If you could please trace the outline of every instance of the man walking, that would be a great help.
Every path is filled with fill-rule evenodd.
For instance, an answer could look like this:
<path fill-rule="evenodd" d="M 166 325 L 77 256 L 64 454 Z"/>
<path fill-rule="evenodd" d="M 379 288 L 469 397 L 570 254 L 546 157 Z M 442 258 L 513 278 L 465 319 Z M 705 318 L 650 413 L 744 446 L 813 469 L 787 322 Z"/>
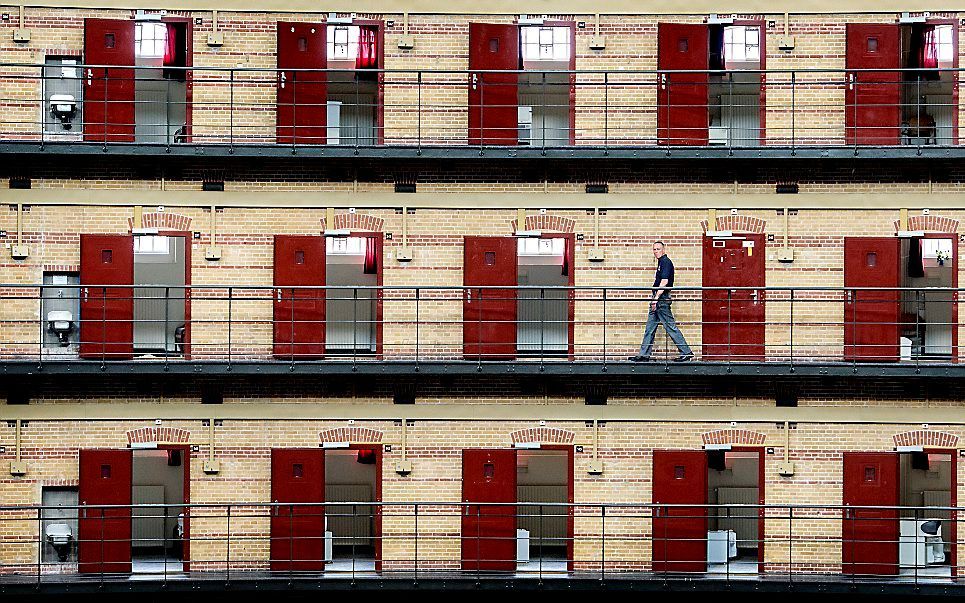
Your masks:
<path fill-rule="evenodd" d="M 652 246 L 653 254 L 657 261 L 657 268 L 653 288 L 653 296 L 650 303 L 648 318 L 642 343 L 638 355 L 628 358 L 634 362 L 647 362 L 652 361 L 651 355 L 658 323 L 663 325 L 668 335 L 677 347 L 680 355 L 672 361 L 677 362 L 687 362 L 693 360 L 694 355 L 677 325 L 671 309 L 671 294 L 667 289 L 674 285 L 674 265 L 665 252 L 665 247 L 662 241 L 655 241 Z"/>

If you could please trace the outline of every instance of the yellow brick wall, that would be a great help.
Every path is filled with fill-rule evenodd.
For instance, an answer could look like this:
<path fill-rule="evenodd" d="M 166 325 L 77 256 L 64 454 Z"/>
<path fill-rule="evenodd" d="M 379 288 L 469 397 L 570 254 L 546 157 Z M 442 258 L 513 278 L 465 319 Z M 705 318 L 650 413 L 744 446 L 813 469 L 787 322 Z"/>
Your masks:
<path fill-rule="evenodd" d="M 587 505 L 576 509 L 574 557 L 578 567 L 587 568 L 600 559 L 600 510 L 593 504 L 620 503 L 631 507 L 612 511 L 606 522 L 606 560 L 614 566 L 641 570 L 649 567 L 651 522 L 648 509 L 632 506 L 651 502 L 653 449 L 699 450 L 706 432 L 731 428 L 730 424 L 705 423 L 609 422 L 600 428 L 599 453 L 605 467 L 602 475 L 588 474 L 593 432 L 584 422 L 548 421 L 545 426 L 574 433 L 574 444 L 585 448 L 575 454 L 574 501 Z M 400 458 L 400 425 L 382 421 L 356 421 L 354 426 L 378 430 L 393 448 L 383 458 L 383 501 L 392 503 L 437 502 L 444 506 L 421 509 L 419 556 L 422 567 L 458 568 L 460 523 L 457 504 L 461 501 L 461 450 L 469 448 L 508 448 L 512 431 L 537 426 L 529 421 L 418 421 L 408 428 L 408 458 L 414 466 L 410 476 L 397 475 L 393 469 Z M 189 430 L 189 444 L 200 446 L 190 461 L 191 503 L 268 503 L 270 496 L 270 449 L 318 446 L 321 430 L 347 426 L 345 421 L 318 420 L 294 421 L 227 420 L 216 429 L 216 455 L 222 465 L 219 475 L 205 475 L 201 466 L 208 453 L 207 428 L 197 421 L 165 421 L 164 426 Z M 779 477 L 776 465 L 783 460 L 785 434 L 772 423 L 745 423 L 738 428 L 763 434 L 774 453 L 765 454 L 764 489 L 766 504 L 838 505 L 842 503 L 842 451 L 894 451 L 894 434 L 919 429 L 919 425 L 843 424 L 799 424 L 790 434 L 789 456 L 797 468 L 793 477 Z M 126 448 L 128 430 L 154 425 L 152 420 L 111 421 L 32 422 L 23 429 L 23 457 L 29 466 L 27 476 L 0 479 L 0 505 L 39 505 L 43 485 L 77 485 L 79 448 Z M 811 571 L 838 571 L 840 561 L 840 524 L 837 511 L 802 511 L 793 519 L 793 564 Z M 268 558 L 268 521 L 266 507 L 232 510 L 231 537 L 247 536 L 231 543 L 231 561 L 264 568 Z M 223 507 L 197 511 L 192 520 L 192 559 L 200 570 L 214 567 L 224 559 L 226 524 Z M 36 558 L 36 521 L 30 521 L 33 511 L 6 512 L 0 525 L 0 564 L 31 564 Z M 387 509 L 383 518 L 385 567 L 404 567 L 412 560 L 412 507 L 401 504 Z M 777 570 L 788 563 L 788 523 L 785 510 L 768 510 L 765 551 L 766 569 Z M 930 425 L 930 429 L 961 437 L 965 432 L 960 425 Z M 965 493 L 965 472 L 958 462 L 957 497 Z M 12 428 L 0 427 L 6 441 Z M 10 446 L 1 460 L 11 459 Z"/>

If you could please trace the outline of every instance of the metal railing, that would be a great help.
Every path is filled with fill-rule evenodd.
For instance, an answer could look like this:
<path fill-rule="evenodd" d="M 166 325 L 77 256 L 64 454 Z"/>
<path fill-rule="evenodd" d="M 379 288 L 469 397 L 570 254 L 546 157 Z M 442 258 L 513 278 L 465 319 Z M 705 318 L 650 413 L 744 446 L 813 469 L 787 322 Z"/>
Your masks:
<path fill-rule="evenodd" d="M 624 362 L 639 353 L 653 290 L 643 287 L 519 287 L 357 286 L 314 287 L 191 285 L 94 286 L 0 284 L 0 361 L 110 360 L 138 359 L 168 363 L 184 360 L 234 362 L 255 360 Z M 706 362 L 905 362 L 913 365 L 957 362 L 961 359 L 958 316 L 960 288 L 677 287 L 673 289 L 672 314 L 697 357 Z M 133 316 L 136 291 L 156 289 L 164 315 Z M 661 325 L 651 359 L 667 363 L 682 353 L 668 339 Z M 167 338 L 163 348 L 144 348 L 138 341 Z M 48 312 L 72 307 L 68 320 L 57 319 Z M 150 329 L 155 339 L 138 336 L 139 329 Z"/>
<path fill-rule="evenodd" d="M 232 580 L 314 578 L 372 579 L 385 578 L 532 578 L 658 579 L 676 576 L 726 580 L 755 578 L 792 581 L 826 575 L 849 581 L 952 582 L 959 574 L 957 523 L 965 511 L 962 507 L 912 507 L 782 504 L 545 503 L 541 502 L 498 503 L 341 501 L 336 503 L 224 503 L 169 505 L 25 505 L 0 507 L 0 584 L 129 580 L 131 574 L 158 580 L 191 579 Z M 132 531 L 132 521 L 176 521 L 185 527 L 150 540 L 136 539 Z M 360 532 L 333 534 L 325 522 L 341 515 L 369 528 Z M 547 535 L 546 523 L 563 520 L 567 527 Z M 517 531 L 524 518 L 532 530 Z"/>
<path fill-rule="evenodd" d="M 727 71 L 621 70 L 532 71 L 388 70 L 306 70 L 246 68 L 73 65 L 54 71 L 51 64 L 0 62 L 0 140 L 108 144 L 141 143 L 151 145 L 265 145 L 354 147 L 527 146 L 535 148 L 697 146 L 733 148 L 776 147 L 949 146 L 961 143 L 957 126 L 959 69 L 782 69 Z M 73 102 L 54 102 L 50 97 L 67 89 L 83 91 Z M 136 93 L 139 85 L 165 90 L 163 101 Z M 524 103 L 532 110 L 532 122 L 520 123 L 517 109 Z M 276 93 L 283 84 L 290 90 L 280 102 Z M 518 74 L 519 83 L 507 83 L 506 74 Z M 513 89 L 520 100 L 507 101 Z"/>

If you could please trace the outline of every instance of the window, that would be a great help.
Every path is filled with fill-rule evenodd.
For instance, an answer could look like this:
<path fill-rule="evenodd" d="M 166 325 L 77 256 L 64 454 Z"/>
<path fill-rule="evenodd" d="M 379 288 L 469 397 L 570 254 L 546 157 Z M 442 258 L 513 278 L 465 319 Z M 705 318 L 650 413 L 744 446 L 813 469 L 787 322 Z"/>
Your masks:
<path fill-rule="evenodd" d="M 365 253 L 365 237 L 350 237 L 330 236 L 326 238 L 326 253 L 336 255 L 361 255 Z"/>
<path fill-rule="evenodd" d="M 565 239 L 561 238 L 550 238 L 520 237 L 518 240 L 518 255 L 523 256 L 537 256 L 541 255 L 558 256 L 562 256 L 565 251 Z"/>
<path fill-rule="evenodd" d="M 939 62 L 951 64 L 954 60 L 953 30 L 951 25 L 937 25 L 934 30 L 935 36 L 935 41 L 937 52 L 937 57 Z"/>
<path fill-rule="evenodd" d="M 165 236 L 145 235 L 139 235 L 134 237 L 134 252 L 137 254 L 161 254 L 166 255 L 170 253 L 170 237 Z"/>
<path fill-rule="evenodd" d="M 569 27 L 524 26 L 521 30 L 522 59 L 526 61 L 552 60 L 557 61 L 570 61 L 571 47 L 570 43 L 571 31 Z"/>
<path fill-rule="evenodd" d="M 165 52 L 167 41 L 167 29 L 166 24 L 158 22 L 137 22 L 135 28 L 135 56 L 146 58 L 164 58 Z"/>
<path fill-rule="evenodd" d="M 922 257 L 926 259 L 938 259 L 940 256 L 943 261 L 951 258 L 953 252 L 951 239 L 943 239 L 925 238 L 921 239 L 922 251 Z"/>
<path fill-rule="evenodd" d="M 756 26 L 729 26 L 724 28 L 724 56 L 725 66 L 731 62 L 738 62 L 743 63 L 760 61 L 760 29 Z"/>
<path fill-rule="evenodd" d="M 359 27 L 355 26 L 329 25 L 327 28 L 327 56 L 329 60 L 355 60 L 358 53 Z"/>

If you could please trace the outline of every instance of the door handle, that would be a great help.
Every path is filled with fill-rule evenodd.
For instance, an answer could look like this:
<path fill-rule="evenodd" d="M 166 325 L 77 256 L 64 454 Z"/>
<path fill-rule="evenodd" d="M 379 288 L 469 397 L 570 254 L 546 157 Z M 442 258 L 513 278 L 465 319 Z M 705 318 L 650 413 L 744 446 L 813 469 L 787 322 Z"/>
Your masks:
<path fill-rule="evenodd" d="M 277 301 L 280 302 L 282 301 L 282 295 L 283 297 L 282 290 L 283 289 L 277 289 L 276 293 L 277 297 Z"/>
<path fill-rule="evenodd" d="M 284 71 L 280 71 L 282 72 L 279 72 L 279 82 L 280 88 L 284 89 L 287 78 L 286 74 Z"/>
<path fill-rule="evenodd" d="M 92 82 L 93 76 L 92 69 L 89 68 L 85 71 L 87 71 L 87 86 L 90 87 L 92 86 Z"/>
<path fill-rule="evenodd" d="M 471 289 L 467 289 L 466 294 L 466 300 L 467 304 L 472 303 L 472 298 Z"/>
<path fill-rule="evenodd" d="M 667 75 L 663 73 L 659 75 L 659 81 L 661 90 L 662 89 L 666 89 L 667 81 Z"/>
<path fill-rule="evenodd" d="M 475 91 L 478 87 L 478 75 L 474 72 L 471 76 L 471 89 Z"/>
<path fill-rule="evenodd" d="M 854 89 L 855 79 L 855 74 L 853 73 L 848 73 L 847 75 L 848 87 L 849 91 Z"/>
<path fill-rule="evenodd" d="M 83 288 L 83 300 L 85 303 L 89 301 L 89 288 L 84 287 L 86 288 Z"/>
<path fill-rule="evenodd" d="M 849 290 L 847 291 L 846 292 L 846 302 L 849 303 L 853 303 L 853 291 Z"/>

